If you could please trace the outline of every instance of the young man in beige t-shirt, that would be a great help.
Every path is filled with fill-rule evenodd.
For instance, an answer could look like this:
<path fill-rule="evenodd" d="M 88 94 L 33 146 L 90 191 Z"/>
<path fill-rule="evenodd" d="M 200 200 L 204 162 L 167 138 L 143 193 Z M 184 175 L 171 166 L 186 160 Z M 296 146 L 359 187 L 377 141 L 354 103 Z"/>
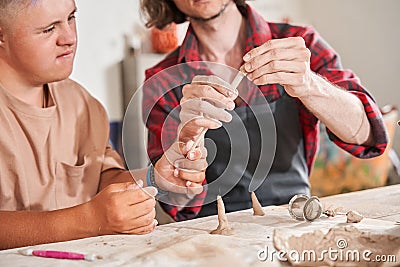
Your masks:
<path fill-rule="evenodd" d="M 68 240 L 99 235 L 120 233 L 139 234 L 151 232 L 156 225 L 154 205 L 157 189 L 151 186 L 147 187 L 146 176 L 152 173 L 146 169 L 134 171 L 126 171 L 119 156 L 108 144 L 108 122 L 105 110 L 83 87 L 68 78 L 72 70 L 77 42 L 75 19 L 76 6 L 74 0 L 0 0 L 0 123 L 1 127 L 0 140 L 0 249 Z M 184 156 L 177 142 L 155 164 L 153 185 L 162 184 L 161 189 L 190 196 L 202 191 L 201 183 L 204 179 L 205 151 L 200 148 Z M 169 163 L 179 158 L 189 161 L 201 171 L 193 174 L 177 170 Z M 182 135 L 202 131 L 190 123 L 182 129 Z"/>

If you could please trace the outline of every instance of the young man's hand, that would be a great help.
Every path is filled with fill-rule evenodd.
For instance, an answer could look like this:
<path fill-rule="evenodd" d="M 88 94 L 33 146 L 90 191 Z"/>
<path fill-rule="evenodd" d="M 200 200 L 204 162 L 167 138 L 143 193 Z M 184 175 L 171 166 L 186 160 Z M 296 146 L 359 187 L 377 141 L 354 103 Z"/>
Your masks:
<path fill-rule="evenodd" d="M 86 203 L 89 208 L 88 218 L 96 229 L 98 235 L 115 234 L 144 234 L 153 231 L 158 222 L 155 219 L 155 199 L 154 197 L 157 193 L 157 189 L 153 187 L 148 187 L 142 188 L 140 183 L 129 182 L 127 183 L 118 183 L 109 185 L 97 194 L 93 199 Z"/>

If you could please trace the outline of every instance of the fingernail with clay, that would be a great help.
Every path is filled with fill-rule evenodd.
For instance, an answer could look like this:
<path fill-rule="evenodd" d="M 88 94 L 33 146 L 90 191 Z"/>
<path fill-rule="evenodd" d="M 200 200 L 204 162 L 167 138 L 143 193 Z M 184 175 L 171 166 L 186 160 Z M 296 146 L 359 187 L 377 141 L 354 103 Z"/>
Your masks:
<path fill-rule="evenodd" d="M 156 196 L 158 192 L 156 188 L 151 186 L 143 188 L 144 191 L 153 197 L 155 197 Z"/>
<path fill-rule="evenodd" d="M 232 120 L 232 115 L 228 113 L 229 114 L 225 114 L 224 119 L 224 121 L 229 122 Z"/>
<path fill-rule="evenodd" d="M 233 110 L 235 108 L 235 104 L 232 100 L 232 102 L 229 102 L 227 106 L 228 108 L 228 110 Z"/>
<path fill-rule="evenodd" d="M 179 170 L 177 169 L 175 169 L 173 173 L 174 177 L 178 177 L 179 173 Z"/>
<path fill-rule="evenodd" d="M 195 157 L 195 152 L 193 151 L 191 152 L 190 152 L 188 156 L 189 158 L 189 159 L 193 160 Z"/>
<path fill-rule="evenodd" d="M 250 63 L 246 63 L 245 66 L 245 70 L 247 71 L 251 71 L 252 65 Z"/>
<path fill-rule="evenodd" d="M 133 183 L 131 184 L 130 184 L 126 187 L 126 191 L 131 190 L 135 190 L 139 188 L 139 186 L 137 184 Z"/>
<path fill-rule="evenodd" d="M 218 128 L 222 126 L 222 123 L 219 121 L 213 121 L 214 125 L 213 125 L 210 127 L 217 128 Z"/>
<path fill-rule="evenodd" d="M 243 58 L 244 61 L 246 61 L 250 60 L 251 57 L 250 54 L 246 54 Z"/>
<path fill-rule="evenodd" d="M 187 187 L 191 187 L 189 186 L 193 183 L 191 181 L 187 181 L 186 184 Z"/>
<path fill-rule="evenodd" d="M 189 140 L 186 144 L 186 148 L 188 152 L 192 147 L 194 143 L 194 141 L 193 140 Z"/>
<path fill-rule="evenodd" d="M 142 187 L 143 187 L 143 181 L 141 180 L 137 180 L 139 181 L 136 181 L 137 186 Z"/>

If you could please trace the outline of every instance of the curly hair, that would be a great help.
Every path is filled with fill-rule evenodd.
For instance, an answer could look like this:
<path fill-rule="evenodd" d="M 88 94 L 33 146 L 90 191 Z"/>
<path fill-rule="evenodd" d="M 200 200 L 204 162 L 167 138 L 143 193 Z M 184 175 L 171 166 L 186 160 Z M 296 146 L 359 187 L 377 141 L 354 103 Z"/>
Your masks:
<path fill-rule="evenodd" d="M 164 28 L 164 27 L 173 22 L 178 24 L 186 21 L 187 19 L 186 15 L 179 10 L 176 6 L 173 0 L 141 0 L 141 11 L 145 16 L 147 21 L 144 25 L 149 28 L 154 26 L 160 29 Z M 234 0 L 235 4 L 239 7 L 245 7 L 245 0 Z"/>

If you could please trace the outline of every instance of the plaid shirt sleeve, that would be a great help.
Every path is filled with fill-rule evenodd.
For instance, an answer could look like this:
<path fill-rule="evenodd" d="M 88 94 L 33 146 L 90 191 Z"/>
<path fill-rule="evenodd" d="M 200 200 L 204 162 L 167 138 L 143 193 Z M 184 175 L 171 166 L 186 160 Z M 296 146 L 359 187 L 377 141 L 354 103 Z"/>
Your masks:
<path fill-rule="evenodd" d="M 371 158 L 382 154 L 387 146 L 388 138 L 386 128 L 383 122 L 382 115 L 378 107 L 372 97 L 361 84 L 359 79 L 351 70 L 343 69 L 338 55 L 319 35 L 312 27 L 303 27 L 299 35 L 303 37 L 307 46 L 311 52 L 311 70 L 319 74 L 324 77 L 333 84 L 348 91 L 358 97 L 362 103 L 370 123 L 375 142 L 373 146 L 358 145 L 346 143 L 341 140 L 328 129 L 327 130 L 329 137 L 335 144 L 357 157 L 362 158 Z M 303 132 L 305 132 L 306 145 L 314 147 L 307 149 L 309 163 L 311 168 L 315 156 L 316 146 L 311 144 L 317 140 L 314 135 L 318 134 L 318 126 L 315 122 L 316 118 L 303 107 L 300 111 L 302 114 Z"/>
<path fill-rule="evenodd" d="M 180 87 L 169 90 L 178 83 L 171 81 L 171 77 L 164 75 L 161 71 L 169 67 L 168 61 L 163 61 L 155 67 L 146 71 L 146 81 L 143 87 L 143 103 L 142 107 L 143 119 L 148 131 L 148 148 L 147 146 L 148 155 L 153 165 L 173 143 L 176 139 L 178 126 L 180 122 L 179 117 L 179 103 L 181 89 Z M 160 202 L 161 207 L 176 221 L 187 220 L 195 217 L 199 212 L 204 201 L 206 189 L 203 192 L 195 196 L 183 209 L 179 209 L 175 206 Z M 205 184 L 206 180 L 202 182 Z"/>

